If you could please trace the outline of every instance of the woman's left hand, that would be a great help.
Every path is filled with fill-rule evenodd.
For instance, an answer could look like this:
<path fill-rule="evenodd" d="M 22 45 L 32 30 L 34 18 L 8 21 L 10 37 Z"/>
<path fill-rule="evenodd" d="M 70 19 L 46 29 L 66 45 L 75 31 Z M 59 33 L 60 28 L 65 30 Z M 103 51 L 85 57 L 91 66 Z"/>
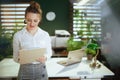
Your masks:
<path fill-rule="evenodd" d="M 41 57 L 36 60 L 40 62 L 42 63 L 45 63 L 46 59 L 47 60 L 46 56 L 41 56 Z"/>

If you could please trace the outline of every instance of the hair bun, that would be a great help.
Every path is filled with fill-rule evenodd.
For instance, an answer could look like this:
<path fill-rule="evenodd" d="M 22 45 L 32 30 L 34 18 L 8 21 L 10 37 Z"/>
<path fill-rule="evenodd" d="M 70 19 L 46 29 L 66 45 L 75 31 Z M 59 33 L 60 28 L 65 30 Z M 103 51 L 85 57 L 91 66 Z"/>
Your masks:
<path fill-rule="evenodd" d="M 33 8 L 40 9 L 40 5 L 36 2 L 35 1 L 31 1 L 30 6 Z"/>

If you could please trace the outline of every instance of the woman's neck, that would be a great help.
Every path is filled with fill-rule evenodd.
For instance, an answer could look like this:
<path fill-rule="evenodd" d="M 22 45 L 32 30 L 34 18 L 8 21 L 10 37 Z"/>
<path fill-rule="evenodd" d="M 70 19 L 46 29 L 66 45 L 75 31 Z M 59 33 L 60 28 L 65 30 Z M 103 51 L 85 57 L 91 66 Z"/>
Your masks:
<path fill-rule="evenodd" d="M 31 30 L 27 28 L 27 30 L 30 34 L 34 36 L 38 29 L 38 28 L 33 29 Z"/>

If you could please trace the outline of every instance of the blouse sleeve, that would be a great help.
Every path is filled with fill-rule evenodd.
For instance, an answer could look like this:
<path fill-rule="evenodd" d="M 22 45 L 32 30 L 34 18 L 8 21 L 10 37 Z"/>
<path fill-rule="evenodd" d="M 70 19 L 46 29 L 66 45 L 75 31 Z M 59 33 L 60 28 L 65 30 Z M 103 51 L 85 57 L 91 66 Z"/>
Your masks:
<path fill-rule="evenodd" d="M 20 47 L 19 46 L 19 38 L 17 34 L 15 34 L 13 38 L 13 58 L 15 62 L 18 62 L 18 56 Z"/>
<path fill-rule="evenodd" d="M 47 48 L 47 55 L 46 53 L 47 59 L 51 58 L 52 54 L 52 48 L 51 43 L 51 39 L 49 35 L 48 33 L 47 42 L 46 40 Z"/>

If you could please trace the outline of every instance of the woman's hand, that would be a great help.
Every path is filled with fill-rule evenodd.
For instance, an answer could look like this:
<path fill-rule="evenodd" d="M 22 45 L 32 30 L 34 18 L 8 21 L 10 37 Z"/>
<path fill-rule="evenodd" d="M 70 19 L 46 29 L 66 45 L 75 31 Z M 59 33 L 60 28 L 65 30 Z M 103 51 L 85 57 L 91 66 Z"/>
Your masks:
<path fill-rule="evenodd" d="M 45 63 L 45 62 L 47 59 L 47 57 L 43 56 L 42 56 L 36 60 L 39 62 L 44 63 Z"/>

